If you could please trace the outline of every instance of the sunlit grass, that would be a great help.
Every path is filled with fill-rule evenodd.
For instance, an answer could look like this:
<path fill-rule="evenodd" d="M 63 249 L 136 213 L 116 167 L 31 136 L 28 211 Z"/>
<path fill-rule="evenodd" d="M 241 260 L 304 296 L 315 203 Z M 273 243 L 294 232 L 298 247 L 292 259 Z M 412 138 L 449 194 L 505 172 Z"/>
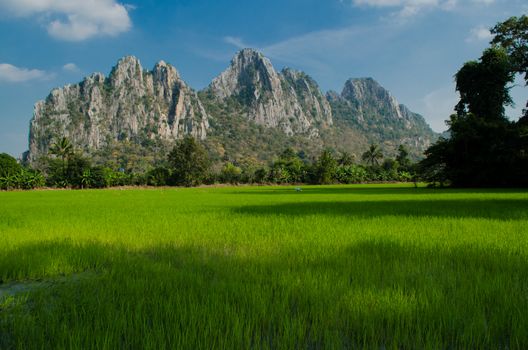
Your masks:
<path fill-rule="evenodd" d="M 80 191 L 0 192 L 0 348 L 285 348 L 526 348 L 528 343 L 528 191 L 518 190 L 438 190 L 399 185 L 304 187 L 302 193 L 286 187 L 263 187 Z"/>

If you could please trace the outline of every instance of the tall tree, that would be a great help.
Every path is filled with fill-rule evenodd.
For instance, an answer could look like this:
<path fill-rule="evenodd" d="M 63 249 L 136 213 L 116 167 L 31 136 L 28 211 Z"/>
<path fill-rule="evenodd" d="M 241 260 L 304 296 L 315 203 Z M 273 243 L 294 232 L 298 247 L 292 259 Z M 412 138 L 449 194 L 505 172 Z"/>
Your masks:
<path fill-rule="evenodd" d="M 55 142 L 50 148 L 50 153 L 60 158 L 61 158 L 63 175 L 65 174 L 66 170 L 66 162 L 67 158 L 73 154 L 73 146 L 69 140 L 65 137 L 62 137 L 62 138 Z"/>
<path fill-rule="evenodd" d="M 314 165 L 315 174 L 315 179 L 316 183 L 323 184 L 329 184 L 333 182 L 335 178 L 337 165 L 337 161 L 333 156 L 331 150 L 325 148 L 322 152 L 318 160 Z"/>
<path fill-rule="evenodd" d="M 499 45 L 506 50 L 511 60 L 512 66 L 512 70 L 517 73 L 524 75 L 526 85 L 528 85 L 528 16 L 524 15 L 520 17 L 512 17 L 505 21 L 496 25 L 490 30 L 494 37 L 491 43 L 495 45 Z M 528 123 L 528 101 L 524 113 L 525 122 Z"/>
<path fill-rule="evenodd" d="M 452 115 L 449 122 L 450 139 L 441 139 L 426 152 L 427 158 L 421 163 L 425 174 L 432 174 L 434 178 L 450 180 L 453 185 L 466 187 L 471 186 L 512 186 L 526 183 L 519 156 L 519 136 L 516 126 L 505 117 L 504 106 L 510 104 L 509 86 L 513 81 L 514 75 L 510 58 L 504 48 L 493 47 L 486 50 L 478 61 L 466 62 L 455 76 L 457 89 L 462 97 L 456 107 L 456 114 Z"/>
<path fill-rule="evenodd" d="M 381 150 L 378 145 L 372 144 L 371 144 L 369 148 L 362 156 L 362 160 L 366 162 L 368 164 L 372 166 L 378 166 L 379 164 L 379 160 L 383 159 L 383 154 Z"/>
<path fill-rule="evenodd" d="M 191 136 L 187 136 L 183 139 L 177 141 L 175 146 L 168 156 L 169 164 L 172 170 L 172 179 L 175 184 L 189 187 L 202 184 L 207 174 L 209 167 L 209 159 L 205 148 Z"/>
<path fill-rule="evenodd" d="M 409 171 L 409 170 L 411 166 L 411 161 L 409 157 L 409 152 L 406 146 L 402 145 L 400 145 L 398 149 L 398 154 L 396 158 L 396 160 L 399 164 L 399 165 L 402 170 Z"/>

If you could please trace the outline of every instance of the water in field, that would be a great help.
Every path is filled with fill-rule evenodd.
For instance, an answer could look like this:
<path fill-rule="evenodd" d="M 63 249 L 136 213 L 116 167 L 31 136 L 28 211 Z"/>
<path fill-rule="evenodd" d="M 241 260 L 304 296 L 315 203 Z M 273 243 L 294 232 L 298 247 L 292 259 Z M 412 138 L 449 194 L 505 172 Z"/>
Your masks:
<path fill-rule="evenodd" d="M 523 348 L 528 346 L 528 196 L 528 190 L 436 190 L 402 185 L 313 187 L 263 187 L 79 191 L 45 191 L 0 193 L 0 348 L 285 348 Z"/>

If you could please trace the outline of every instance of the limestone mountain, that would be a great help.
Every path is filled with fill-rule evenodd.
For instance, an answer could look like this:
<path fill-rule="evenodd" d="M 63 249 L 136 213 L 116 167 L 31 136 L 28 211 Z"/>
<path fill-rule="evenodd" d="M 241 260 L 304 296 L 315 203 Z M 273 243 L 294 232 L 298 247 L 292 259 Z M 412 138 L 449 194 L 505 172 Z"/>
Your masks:
<path fill-rule="evenodd" d="M 210 93 L 221 101 L 231 98 L 238 100 L 245 108 L 244 113 L 249 120 L 263 126 L 279 128 L 288 135 L 302 134 L 312 137 L 317 137 L 321 128 L 332 125 L 332 115 L 330 105 L 313 79 L 303 73 L 286 68 L 278 74 L 269 60 L 260 53 L 250 49 L 246 49 L 239 52 L 232 61 L 230 67 L 219 76 L 213 80 L 208 89 Z"/>
<path fill-rule="evenodd" d="M 30 125 L 29 160 L 34 160 L 39 156 L 47 153 L 50 146 L 57 137 L 64 136 L 70 139 L 75 146 L 88 152 L 103 148 L 115 142 L 127 140 L 138 143 L 154 139 L 170 141 L 189 133 L 200 139 L 206 139 L 208 124 L 208 116 L 196 93 L 183 81 L 174 67 L 162 61 L 156 64 L 151 72 L 143 69 L 138 59 L 134 57 L 125 57 L 118 62 L 108 77 L 96 72 L 79 83 L 52 90 L 46 100 L 37 102 L 34 109 L 34 115 Z"/>
<path fill-rule="evenodd" d="M 305 73 L 286 68 L 277 72 L 270 61 L 256 50 L 244 49 L 236 55 L 227 69 L 216 78 L 204 90 L 197 92 L 187 85 L 173 66 L 161 61 L 150 71 L 143 69 L 136 57 L 126 57 L 120 60 L 107 77 L 100 73 L 93 74 L 79 83 L 54 89 L 44 101 L 37 102 L 31 123 L 28 159 L 32 162 L 47 154 L 52 143 L 62 136 L 69 138 L 77 149 L 103 163 L 113 156 L 115 163 L 127 168 L 143 159 L 146 167 L 154 161 L 163 159 L 175 140 L 189 134 L 203 141 L 214 159 L 253 159 L 258 162 L 269 161 L 286 147 L 301 149 L 313 156 L 326 146 L 360 155 L 371 142 L 379 143 L 388 155 L 392 155 L 401 143 L 409 145 L 413 154 L 418 157 L 436 137 L 420 115 L 411 112 L 371 78 L 349 80 L 340 94 L 334 92 L 322 93 L 317 83 Z"/>
<path fill-rule="evenodd" d="M 385 144 L 386 147 L 393 148 L 397 147 L 401 144 L 405 144 L 416 152 L 424 152 L 437 137 L 421 115 L 412 112 L 405 106 L 401 104 L 384 88 L 372 78 L 348 79 L 340 95 L 332 90 L 326 94 L 331 105 L 335 120 L 341 121 L 345 125 L 361 132 L 366 135 L 369 142 Z"/>

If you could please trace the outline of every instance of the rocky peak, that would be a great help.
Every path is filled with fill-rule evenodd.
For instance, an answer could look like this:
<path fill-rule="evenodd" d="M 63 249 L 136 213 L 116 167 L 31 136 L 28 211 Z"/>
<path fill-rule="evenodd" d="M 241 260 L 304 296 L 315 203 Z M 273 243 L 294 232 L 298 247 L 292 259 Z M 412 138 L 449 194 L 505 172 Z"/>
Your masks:
<path fill-rule="evenodd" d="M 370 142 L 378 142 L 382 140 L 396 150 L 398 144 L 407 144 L 419 154 L 427 148 L 436 137 L 421 115 L 413 113 L 406 107 L 398 103 L 388 90 L 382 87 L 378 82 L 371 78 L 356 78 L 347 80 L 340 96 L 335 92 L 328 92 L 327 97 L 337 118 L 354 127 L 369 133 Z"/>
<path fill-rule="evenodd" d="M 169 64 L 164 61 L 159 61 L 154 67 L 152 71 L 155 80 L 179 80 L 181 79 L 179 73 L 175 67 Z"/>
<path fill-rule="evenodd" d="M 269 60 L 263 54 L 252 49 L 244 49 L 237 54 L 232 60 L 229 68 L 211 82 L 210 88 L 216 96 L 223 99 L 235 95 L 240 96 L 244 101 L 249 103 L 257 100 L 267 94 L 277 92 L 280 88 L 280 78 Z"/>
<path fill-rule="evenodd" d="M 283 70 L 279 75 L 268 59 L 263 54 L 251 49 L 244 49 L 233 58 L 229 67 L 219 76 L 213 80 L 208 89 L 216 98 L 223 100 L 233 97 L 245 107 L 248 119 L 268 127 L 280 127 L 287 135 L 305 134 L 315 138 L 318 134 L 317 128 L 320 124 L 331 125 L 332 121 L 330 107 L 314 81 L 304 73 L 288 69 Z"/>
<path fill-rule="evenodd" d="M 302 110 L 307 116 L 318 124 L 318 126 L 329 126 L 333 124 L 331 107 L 315 80 L 305 73 L 301 71 L 294 70 L 289 68 L 284 68 L 281 72 L 281 77 L 283 81 L 283 87 L 288 86 L 290 90 L 288 93 L 294 95 Z"/>
<path fill-rule="evenodd" d="M 402 118 L 402 115 L 399 104 L 395 98 L 391 95 L 389 91 L 384 88 L 376 81 L 372 78 L 357 78 L 353 79 L 349 79 L 346 83 L 341 95 L 346 101 L 351 101 L 359 105 L 373 106 L 381 111 L 385 111 L 387 117 L 391 117 Z"/>
<path fill-rule="evenodd" d="M 50 145 L 55 139 L 64 136 L 69 138 L 77 148 L 90 152 L 100 149 L 116 141 L 127 140 L 139 140 L 143 142 L 151 142 L 155 139 L 170 142 L 187 135 L 192 135 L 203 140 L 209 127 L 207 114 L 195 91 L 187 86 L 174 67 L 162 61 L 155 65 L 151 72 L 143 69 L 138 59 L 132 56 L 128 56 L 119 60 L 107 79 L 102 73 L 94 73 L 78 84 L 67 85 L 62 88 L 54 89 L 45 101 L 37 102 L 33 118 L 30 125 L 30 147 L 28 159 L 32 161 L 47 153 Z"/>
<path fill-rule="evenodd" d="M 118 87 L 131 84 L 136 87 L 143 82 L 143 69 L 140 62 L 136 57 L 132 56 L 127 56 L 120 59 L 112 70 L 109 77 L 110 81 L 113 86 Z"/>

